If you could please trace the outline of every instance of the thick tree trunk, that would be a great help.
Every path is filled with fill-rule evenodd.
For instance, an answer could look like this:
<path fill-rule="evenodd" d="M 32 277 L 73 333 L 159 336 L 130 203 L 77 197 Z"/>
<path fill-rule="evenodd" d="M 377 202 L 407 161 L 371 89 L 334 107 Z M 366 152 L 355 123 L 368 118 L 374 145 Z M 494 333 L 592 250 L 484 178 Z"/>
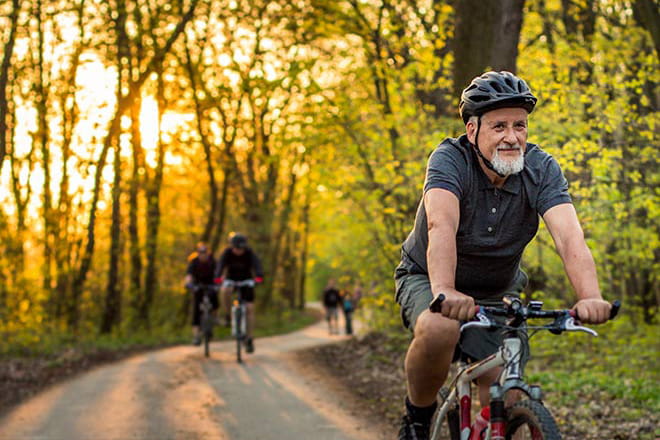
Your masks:
<path fill-rule="evenodd" d="M 455 11 L 456 15 L 453 48 L 455 59 L 453 77 L 456 96 L 460 96 L 461 92 L 470 82 L 474 78 L 488 69 L 507 70 L 515 73 L 517 59 L 519 36 L 522 23 L 524 0 L 462 0 L 456 2 Z"/>
<path fill-rule="evenodd" d="M 501 0 L 500 5 L 501 10 L 499 23 L 496 23 L 494 30 L 494 44 L 491 55 L 491 67 L 497 71 L 506 70 L 516 74 L 516 65 L 517 61 L 519 40 L 523 19 L 523 9 L 525 0 Z"/>
<path fill-rule="evenodd" d="M 633 4 L 633 16 L 640 26 L 650 33 L 655 46 L 656 56 L 660 59 L 660 9 L 658 5 L 658 0 L 635 0 Z"/>

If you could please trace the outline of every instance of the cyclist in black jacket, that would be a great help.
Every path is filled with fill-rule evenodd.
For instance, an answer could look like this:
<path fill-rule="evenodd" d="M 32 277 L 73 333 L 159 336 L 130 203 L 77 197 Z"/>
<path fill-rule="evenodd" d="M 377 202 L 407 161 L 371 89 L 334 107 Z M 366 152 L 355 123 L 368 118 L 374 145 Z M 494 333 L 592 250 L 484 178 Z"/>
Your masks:
<path fill-rule="evenodd" d="M 186 271 L 185 284 L 186 288 L 193 293 L 193 308 L 192 321 L 193 345 L 200 345 L 201 341 L 201 337 L 199 329 L 200 321 L 200 306 L 204 293 L 199 287 L 199 285 L 212 285 L 214 282 L 214 274 L 216 263 L 208 247 L 205 243 L 201 242 L 196 245 L 196 251 L 191 254 L 188 258 L 189 263 Z M 209 296 L 213 309 L 214 315 L 219 305 L 217 292 L 213 291 Z"/>
<path fill-rule="evenodd" d="M 247 237 L 239 233 L 234 233 L 230 239 L 230 246 L 225 249 L 219 258 L 215 274 L 215 283 L 221 285 L 224 280 L 240 281 L 248 279 L 254 279 L 257 284 L 263 283 L 263 271 L 261 263 L 259 259 L 252 249 L 248 246 Z M 251 287 L 242 287 L 242 295 L 243 299 L 246 303 L 247 308 L 246 351 L 250 353 L 254 351 L 254 345 L 252 336 L 254 325 L 254 289 Z M 222 287 L 221 292 L 222 306 L 225 311 L 225 323 L 228 327 L 230 323 L 231 298 L 232 288 L 228 287 Z"/>

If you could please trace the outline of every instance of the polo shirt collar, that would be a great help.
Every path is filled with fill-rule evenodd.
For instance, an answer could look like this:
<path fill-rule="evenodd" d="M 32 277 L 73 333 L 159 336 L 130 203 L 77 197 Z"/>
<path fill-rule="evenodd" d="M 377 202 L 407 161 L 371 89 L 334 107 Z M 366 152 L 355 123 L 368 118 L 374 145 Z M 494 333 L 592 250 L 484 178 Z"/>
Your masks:
<path fill-rule="evenodd" d="M 512 194 L 519 194 L 521 189 L 522 183 L 521 175 L 525 170 L 521 171 L 523 172 L 508 176 L 503 186 L 499 190 Z M 478 162 L 476 165 L 482 173 L 479 173 L 479 190 L 492 190 L 496 188 L 490 181 L 481 167 Z"/>

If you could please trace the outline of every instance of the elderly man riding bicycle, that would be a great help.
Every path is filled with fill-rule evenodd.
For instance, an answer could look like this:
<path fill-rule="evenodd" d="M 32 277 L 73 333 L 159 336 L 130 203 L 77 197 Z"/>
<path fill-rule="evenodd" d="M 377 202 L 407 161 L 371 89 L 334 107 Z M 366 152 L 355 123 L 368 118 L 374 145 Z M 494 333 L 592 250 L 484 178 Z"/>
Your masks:
<path fill-rule="evenodd" d="M 431 418 L 436 408 L 436 394 L 446 379 L 450 364 L 455 359 L 481 360 L 495 352 L 499 347 L 501 337 L 498 333 L 476 328 L 469 329 L 460 335 L 458 321 L 473 318 L 476 304 L 497 305 L 505 295 L 519 295 L 528 280 L 520 265 L 523 250 L 537 233 L 540 215 L 550 232 L 578 298 L 575 308 L 583 322 L 595 324 L 604 322 L 609 318 L 611 305 L 601 297 L 594 263 L 568 192 L 568 184 L 556 160 L 537 145 L 527 143 L 527 118 L 538 101 L 523 80 L 508 72 L 487 72 L 473 80 L 462 94 L 459 109 L 467 134 L 444 140 L 429 157 L 422 199 L 419 205 L 413 229 L 403 244 L 401 261 L 395 272 L 396 294 L 404 324 L 414 335 L 405 360 L 408 394 L 405 401 L 406 411 L 402 419 L 399 439 L 428 440 Z M 495 370 L 479 379 L 479 395 L 482 405 L 488 405 L 488 388 L 496 379 L 501 371 Z M 441 313 L 433 314 L 428 311 L 430 301 L 441 293 L 445 297 Z"/>

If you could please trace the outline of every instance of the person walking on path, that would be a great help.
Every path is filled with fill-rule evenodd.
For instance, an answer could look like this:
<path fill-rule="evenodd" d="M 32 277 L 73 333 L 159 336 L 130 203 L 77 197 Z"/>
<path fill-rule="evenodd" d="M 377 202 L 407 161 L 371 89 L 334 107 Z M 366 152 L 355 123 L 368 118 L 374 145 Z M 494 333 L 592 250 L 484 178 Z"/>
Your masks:
<path fill-rule="evenodd" d="M 338 334 L 338 307 L 341 299 L 339 290 L 336 287 L 334 278 L 330 278 L 323 292 L 323 304 L 326 314 L 326 319 L 328 323 L 328 330 L 330 334 Z"/>
<path fill-rule="evenodd" d="M 348 290 L 345 290 L 341 301 L 345 324 L 345 335 L 353 335 L 352 317 L 355 307 L 356 303 L 354 295 Z"/>

